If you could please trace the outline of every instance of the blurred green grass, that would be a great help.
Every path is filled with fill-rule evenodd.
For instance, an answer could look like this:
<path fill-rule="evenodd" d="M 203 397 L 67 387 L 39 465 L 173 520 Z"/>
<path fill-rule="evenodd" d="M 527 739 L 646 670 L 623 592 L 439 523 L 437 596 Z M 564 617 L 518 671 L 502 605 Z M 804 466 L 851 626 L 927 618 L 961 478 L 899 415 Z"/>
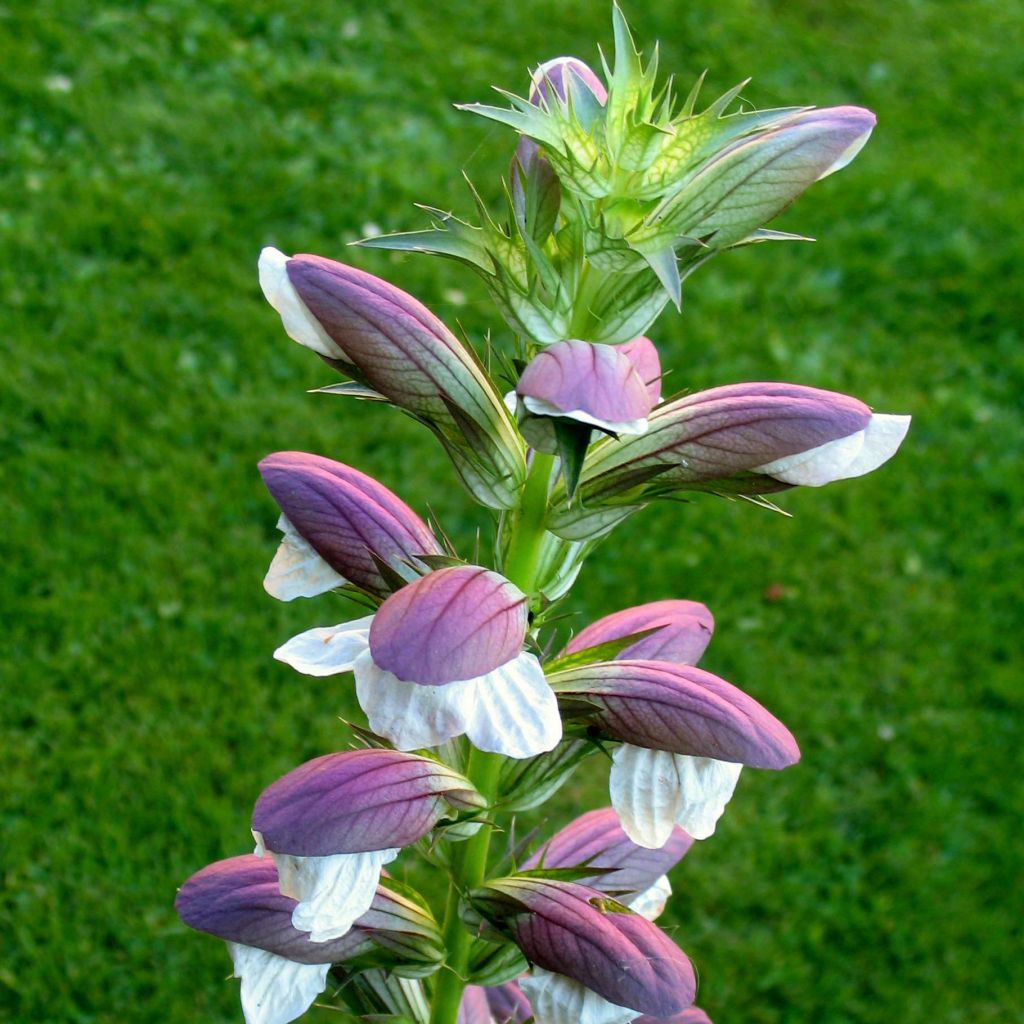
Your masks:
<path fill-rule="evenodd" d="M 330 376 L 285 336 L 256 289 L 254 258 L 264 243 L 348 259 L 413 292 L 476 339 L 503 332 L 476 282 L 452 265 L 344 249 L 365 230 L 419 227 L 415 200 L 468 212 L 461 169 L 494 196 L 511 138 L 451 109 L 451 102 L 484 99 L 492 82 L 520 90 L 527 65 L 565 51 L 593 61 L 610 34 L 606 4 L 243 3 L 239 0 L 96 3 L 15 0 L 0 7 L 0 152 L 4 379 L 0 614 L 8 650 L 0 663 L 3 790 L 0 799 L 0 1019 L 41 1022 L 241 1020 L 223 947 L 184 930 L 170 908 L 176 885 L 208 860 L 246 850 L 249 812 L 258 790 L 290 766 L 345 742 L 335 715 L 354 713 L 346 683 L 301 679 L 268 657 L 283 637 L 335 614 L 328 599 L 277 606 L 259 584 L 275 543 L 275 512 L 254 470 L 267 451 L 296 448 L 332 455 L 376 474 L 466 545 L 488 519 L 453 487 L 449 467 L 427 437 L 398 415 L 303 394 Z M 709 498 L 650 510 L 630 521 L 587 567 L 570 609 L 591 616 L 650 598 L 705 599 L 720 624 L 705 665 L 748 689 L 791 726 L 805 751 L 803 765 L 780 775 L 747 772 L 717 834 L 679 866 L 668 923 L 700 968 L 701 1002 L 715 1020 L 762 1024 L 980 1024 L 1024 1019 L 1020 933 L 1021 675 L 1013 656 L 1021 628 L 1022 383 L 1020 262 L 1021 72 L 1019 11 L 993 1 L 898 4 L 676 0 L 626 9 L 642 43 L 661 38 L 663 64 L 686 81 L 709 67 L 709 95 L 752 73 L 752 104 L 860 102 L 879 113 L 879 131 L 853 167 L 817 187 L 778 223 L 820 242 L 723 256 L 691 281 L 682 318 L 667 314 L 654 331 L 675 388 L 777 378 L 845 391 L 916 420 L 904 452 L 871 478 L 781 498 L 792 519 Z M 562 794 L 561 813 L 603 798 L 600 777 Z"/>

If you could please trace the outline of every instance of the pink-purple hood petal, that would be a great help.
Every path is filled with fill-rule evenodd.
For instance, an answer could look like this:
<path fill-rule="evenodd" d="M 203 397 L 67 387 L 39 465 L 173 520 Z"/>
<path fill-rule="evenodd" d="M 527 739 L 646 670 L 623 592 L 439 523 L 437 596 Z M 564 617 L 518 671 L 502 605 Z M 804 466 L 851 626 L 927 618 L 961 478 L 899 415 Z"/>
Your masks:
<path fill-rule="evenodd" d="M 332 568 L 351 582 L 380 597 L 386 597 L 392 590 L 381 576 L 374 558 L 393 566 L 409 562 L 425 571 L 417 556 L 442 554 L 442 550 L 426 524 L 392 492 L 369 476 L 339 462 L 303 452 L 277 452 L 261 460 L 258 468 L 270 493 L 294 528 Z"/>
<path fill-rule="evenodd" d="M 471 905 L 488 923 L 509 935 L 531 963 L 577 981 L 612 1003 L 663 1018 L 692 1005 L 695 989 L 693 968 L 684 953 L 656 926 L 595 889 L 578 884 L 521 876 L 493 880 L 468 894 Z"/>
<path fill-rule="evenodd" d="M 564 416 L 611 430 L 636 431 L 649 415 L 653 405 L 646 385 L 629 357 L 618 347 L 571 339 L 554 344 L 540 351 L 525 369 L 515 391 L 529 411 L 539 415 Z"/>
<path fill-rule="evenodd" d="M 634 634 L 651 630 L 655 631 L 631 644 L 616 655 L 615 660 L 652 660 L 694 665 L 699 661 L 707 647 L 714 629 L 714 620 L 708 608 L 699 602 L 683 600 L 662 600 L 624 609 L 599 619 L 576 634 L 565 647 L 563 654 L 571 654 Z"/>
<path fill-rule="evenodd" d="M 193 929 L 211 934 L 228 941 L 260 949 L 299 963 L 318 964 L 343 962 L 380 944 L 400 949 L 408 957 L 420 958 L 425 948 L 435 947 L 432 958 L 438 957 L 440 938 L 432 921 L 414 904 L 383 886 L 378 887 L 371 907 L 343 937 L 323 942 L 311 942 L 308 933 L 294 928 L 291 917 L 298 901 L 281 894 L 277 870 L 271 859 L 245 855 L 214 862 L 192 875 L 179 889 L 174 905 L 182 921 Z"/>
<path fill-rule="evenodd" d="M 260 833 L 267 848 L 275 853 L 309 857 L 351 854 L 408 846 L 427 834 L 450 808 L 480 807 L 483 800 L 468 781 L 445 765 L 431 759 L 391 750 L 365 749 L 325 755 L 300 765 L 265 789 L 257 801 L 253 813 L 252 830 Z"/>
<path fill-rule="evenodd" d="M 481 676 L 520 655 L 527 627 L 527 602 L 522 592 L 498 573 L 476 566 L 458 566 L 437 570 L 392 594 L 376 612 L 370 630 L 370 652 L 375 664 L 404 681 L 434 686 Z"/>
<path fill-rule="evenodd" d="M 553 674 L 548 678 L 566 713 L 577 713 L 612 738 L 640 747 L 743 764 L 755 768 L 781 769 L 799 761 L 799 748 L 788 729 L 750 696 L 728 682 L 695 667 L 652 661 L 614 661 L 594 664 Z"/>

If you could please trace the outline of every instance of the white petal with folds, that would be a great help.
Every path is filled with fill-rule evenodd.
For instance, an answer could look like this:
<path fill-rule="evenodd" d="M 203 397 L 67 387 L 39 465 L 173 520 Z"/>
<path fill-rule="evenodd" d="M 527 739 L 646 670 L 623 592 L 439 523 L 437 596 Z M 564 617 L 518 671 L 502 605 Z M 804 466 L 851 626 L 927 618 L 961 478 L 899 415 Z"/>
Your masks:
<path fill-rule="evenodd" d="M 465 731 L 471 742 L 481 750 L 498 753 L 514 758 L 530 757 L 553 749 L 562 738 L 562 724 L 555 695 L 548 684 L 538 659 L 532 653 L 524 652 L 513 659 L 475 680 L 475 697 Z"/>
<path fill-rule="evenodd" d="M 640 1012 L 611 1003 L 581 984 L 565 976 L 535 966 L 529 975 L 518 980 L 520 987 L 526 995 L 534 1014 L 535 1024 L 626 1024 L 640 1016 Z"/>
<path fill-rule="evenodd" d="M 310 932 L 310 941 L 325 942 L 345 935 L 357 919 L 368 910 L 373 900 L 383 865 L 392 862 L 400 851 L 396 848 L 377 851 L 320 857 L 301 857 L 270 852 L 278 872 L 281 893 L 299 901 L 292 913 L 292 924 L 297 930 Z M 258 839 L 257 854 L 263 844 Z"/>
<path fill-rule="evenodd" d="M 357 697 L 372 731 L 389 740 L 396 749 L 405 751 L 436 746 L 465 732 L 468 714 L 474 701 L 475 679 L 439 686 L 428 686 L 401 680 L 391 673 L 378 667 L 367 650 L 354 666 Z"/>
<path fill-rule="evenodd" d="M 286 267 L 289 257 L 275 248 L 266 246 L 261 252 L 258 263 L 259 280 L 262 291 L 268 302 L 280 315 L 286 332 L 292 339 L 319 354 L 335 359 L 348 360 L 344 352 L 327 334 L 297 293 L 288 276 Z"/>
<path fill-rule="evenodd" d="M 595 417 L 582 410 L 563 411 L 553 404 L 541 399 L 525 396 L 523 402 L 526 409 L 535 415 L 542 416 L 567 418 L 586 425 L 590 425 L 617 434 L 640 435 L 646 433 L 648 426 L 648 420 L 644 418 L 627 421 L 612 422 Z"/>
<path fill-rule="evenodd" d="M 782 458 L 755 468 L 754 472 L 771 476 L 783 482 L 803 486 L 821 486 L 837 480 L 858 477 L 876 469 L 895 454 L 909 429 L 910 416 L 875 414 L 863 430 L 798 454 Z"/>
<path fill-rule="evenodd" d="M 402 680 L 376 665 L 367 651 L 354 665 L 357 697 L 372 730 L 387 739 L 400 751 L 436 746 L 464 733 L 479 749 L 522 759 L 554 748 L 561 738 L 562 728 L 556 699 L 535 656 L 525 652 L 498 668 L 479 677 L 438 686 L 428 686 Z"/>
<path fill-rule="evenodd" d="M 277 525 L 284 535 L 265 577 L 264 588 L 270 596 L 282 601 L 290 601 L 299 597 L 316 597 L 348 582 L 330 566 L 295 529 L 286 516 L 282 515 Z"/>
<path fill-rule="evenodd" d="M 286 1024 L 300 1016 L 311 1006 L 318 994 L 324 990 L 331 964 L 300 964 L 262 950 L 228 941 L 227 945 L 234 964 L 234 976 L 241 979 L 241 1001 L 246 1024 Z"/>
<path fill-rule="evenodd" d="M 292 638 L 274 652 L 274 657 L 304 674 L 314 676 L 327 676 L 352 670 L 356 662 L 362 654 L 368 651 L 370 626 L 373 616 L 368 616 L 361 619 L 328 627 L 315 627 Z"/>
<path fill-rule="evenodd" d="M 696 839 L 704 839 L 713 834 L 717 822 L 734 790 L 742 765 L 713 759 L 683 755 L 622 744 L 614 752 L 610 780 L 610 798 L 626 833 L 636 843 L 647 848 L 659 848 L 668 841 L 675 823 Z"/>
<path fill-rule="evenodd" d="M 672 889 L 667 876 L 663 875 L 656 880 L 649 888 L 624 901 L 634 912 L 653 922 L 663 911 L 672 893 Z"/>

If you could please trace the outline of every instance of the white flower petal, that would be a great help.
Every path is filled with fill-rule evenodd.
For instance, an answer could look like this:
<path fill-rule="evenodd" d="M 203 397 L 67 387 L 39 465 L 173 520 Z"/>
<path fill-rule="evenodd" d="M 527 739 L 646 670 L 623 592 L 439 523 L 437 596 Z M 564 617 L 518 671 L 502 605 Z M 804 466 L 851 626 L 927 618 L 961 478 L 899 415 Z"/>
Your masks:
<path fill-rule="evenodd" d="M 542 399 L 524 396 L 523 401 L 525 408 L 534 415 L 566 418 L 618 434 L 640 435 L 646 433 L 649 421 L 645 418 L 628 421 L 611 422 L 595 417 L 582 410 L 563 411 L 553 404 Z"/>
<path fill-rule="evenodd" d="M 441 686 L 428 686 L 401 680 L 391 673 L 378 667 L 368 651 L 354 665 L 357 697 L 372 731 L 388 739 L 396 749 L 406 751 L 435 746 L 464 733 L 476 698 L 475 680 L 458 681 Z"/>
<path fill-rule="evenodd" d="M 286 1024 L 300 1016 L 311 1006 L 318 994 L 324 990 L 331 963 L 309 965 L 294 962 L 266 951 L 228 941 L 227 945 L 234 964 L 234 976 L 241 979 L 241 1001 L 246 1024 Z"/>
<path fill-rule="evenodd" d="M 471 742 L 481 750 L 498 753 L 514 758 L 530 757 L 553 749 L 562 738 L 562 724 L 555 695 L 547 683 L 539 660 L 531 653 L 523 652 L 517 657 L 475 680 L 475 700 L 467 717 L 466 733 Z"/>
<path fill-rule="evenodd" d="M 529 975 L 518 980 L 520 987 L 526 995 L 534 1014 L 535 1024 L 626 1024 L 641 1016 L 640 1012 L 611 1003 L 581 984 L 565 976 L 535 966 Z"/>
<path fill-rule="evenodd" d="M 663 911 L 672 892 L 668 877 L 664 875 L 656 879 L 649 888 L 624 901 L 630 909 L 651 921 L 655 920 Z"/>
<path fill-rule="evenodd" d="M 327 676 L 352 670 L 357 659 L 368 650 L 371 615 L 361 619 L 328 627 L 316 627 L 299 634 L 274 651 L 274 657 L 304 674 L 314 676 Z"/>
<path fill-rule="evenodd" d="M 286 516 L 282 515 L 277 525 L 284 535 L 265 577 L 264 588 L 270 596 L 282 601 L 290 601 L 299 597 L 316 597 L 348 582 L 328 564 L 296 530 Z"/>
<path fill-rule="evenodd" d="M 876 469 L 894 455 L 909 430 L 911 416 L 875 414 L 863 430 L 798 454 L 773 461 L 756 468 L 754 472 L 762 473 L 786 483 L 805 486 L 821 486 L 836 480 L 858 477 Z"/>
<path fill-rule="evenodd" d="M 280 315 L 286 332 L 292 339 L 319 354 L 335 359 L 348 360 L 343 350 L 330 338 L 299 296 L 289 278 L 286 267 L 289 257 L 275 248 L 266 246 L 261 252 L 258 263 L 259 280 L 262 291 L 268 302 Z"/>
<path fill-rule="evenodd" d="M 301 857 L 270 852 L 278 872 L 281 893 L 299 901 L 292 913 L 292 924 L 297 930 L 310 932 L 310 941 L 325 942 L 345 935 L 356 920 L 370 908 L 379 881 L 382 867 L 397 857 L 399 849 L 387 849 L 378 851 L 320 857 Z"/>
<path fill-rule="evenodd" d="M 628 836 L 639 845 L 649 848 L 659 848 L 669 839 L 673 824 L 678 824 L 695 839 L 704 839 L 713 834 L 716 824 L 733 793 L 742 765 L 714 759 L 675 754 L 622 744 L 614 753 L 610 779 L 610 794 L 612 803 Z"/>

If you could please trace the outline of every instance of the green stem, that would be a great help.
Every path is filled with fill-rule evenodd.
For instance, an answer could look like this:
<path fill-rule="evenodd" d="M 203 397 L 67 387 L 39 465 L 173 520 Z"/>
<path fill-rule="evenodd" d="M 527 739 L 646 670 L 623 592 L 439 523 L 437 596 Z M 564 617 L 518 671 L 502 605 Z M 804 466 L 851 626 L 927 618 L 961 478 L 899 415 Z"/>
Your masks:
<path fill-rule="evenodd" d="M 447 959 L 436 979 L 430 1024 L 455 1024 L 467 976 L 472 937 L 462 924 L 459 915 L 460 901 L 466 892 L 482 883 L 487 878 L 487 864 L 493 826 L 485 821 L 474 836 L 453 848 L 452 864 L 443 927 Z M 520 507 L 516 511 L 502 569 L 505 576 L 525 593 L 532 596 L 535 590 L 542 552 L 553 456 L 534 451 Z M 490 805 L 495 801 L 502 760 L 500 755 L 486 753 L 471 746 L 466 774 Z"/>
<path fill-rule="evenodd" d="M 536 588 L 537 577 L 545 531 L 544 526 L 547 511 L 548 491 L 554 456 L 534 451 L 521 505 L 517 513 L 504 557 L 503 574 L 526 594 L 531 595 Z"/>
<path fill-rule="evenodd" d="M 492 826 L 484 822 L 475 835 L 455 848 L 443 927 L 443 935 L 448 955 L 439 975 L 433 998 L 431 1024 L 455 1024 L 467 975 L 472 937 L 462 924 L 459 915 L 461 895 L 485 881 Z M 466 774 L 489 803 L 494 801 L 502 757 L 471 748 Z"/>

